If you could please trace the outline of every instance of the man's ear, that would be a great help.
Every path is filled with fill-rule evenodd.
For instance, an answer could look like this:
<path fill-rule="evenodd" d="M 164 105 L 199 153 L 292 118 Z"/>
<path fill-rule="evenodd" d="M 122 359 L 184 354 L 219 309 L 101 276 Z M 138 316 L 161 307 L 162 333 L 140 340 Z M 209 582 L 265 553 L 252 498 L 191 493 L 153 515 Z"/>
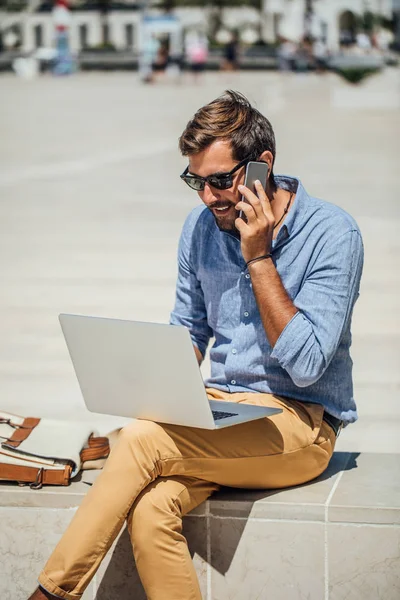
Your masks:
<path fill-rule="evenodd" d="M 265 151 L 260 155 L 259 160 L 262 161 L 266 162 L 268 165 L 268 177 L 272 170 L 273 162 L 273 156 L 271 152 L 269 151 Z"/>

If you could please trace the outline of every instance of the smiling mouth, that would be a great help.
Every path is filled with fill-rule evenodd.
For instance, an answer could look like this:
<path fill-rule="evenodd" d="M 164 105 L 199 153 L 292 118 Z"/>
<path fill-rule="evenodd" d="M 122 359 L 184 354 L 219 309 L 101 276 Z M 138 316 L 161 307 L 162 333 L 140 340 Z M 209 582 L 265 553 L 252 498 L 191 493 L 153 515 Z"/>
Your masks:
<path fill-rule="evenodd" d="M 228 213 L 231 208 L 231 205 L 225 205 L 227 206 L 219 207 L 214 207 L 212 210 L 213 213 L 217 216 L 222 216 Z"/>

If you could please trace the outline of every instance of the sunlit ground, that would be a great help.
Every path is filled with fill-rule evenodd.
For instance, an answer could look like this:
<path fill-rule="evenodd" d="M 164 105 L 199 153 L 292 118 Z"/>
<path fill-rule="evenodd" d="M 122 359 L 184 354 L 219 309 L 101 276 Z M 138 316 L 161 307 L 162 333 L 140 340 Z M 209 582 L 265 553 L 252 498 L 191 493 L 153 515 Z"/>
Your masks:
<path fill-rule="evenodd" d="M 337 446 L 343 450 L 400 452 L 400 321 L 398 315 L 400 284 L 400 220 L 398 185 L 399 119 L 399 70 L 391 69 L 355 89 L 334 75 L 283 75 L 273 72 L 228 74 L 206 73 L 198 84 L 188 77 L 180 84 L 164 81 L 144 87 L 133 73 L 80 74 L 65 80 L 44 76 L 28 83 L 10 75 L 1 75 L 0 148 L 0 316 L 0 391 L 3 408 L 33 414 L 70 415 L 84 407 L 57 320 L 58 312 L 75 312 L 140 320 L 167 321 L 174 295 L 176 245 L 185 214 L 200 201 L 178 178 L 187 163 L 178 155 L 177 138 L 194 111 L 229 87 L 243 92 L 271 119 L 276 131 L 278 151 L 275 171 L 299 176 L 310 193 L 340 205 L 356 217 L 364 236 L 366 260 L 362 289 L 354 318 L 354 378 L 360 421 L 342 433 Z"/>

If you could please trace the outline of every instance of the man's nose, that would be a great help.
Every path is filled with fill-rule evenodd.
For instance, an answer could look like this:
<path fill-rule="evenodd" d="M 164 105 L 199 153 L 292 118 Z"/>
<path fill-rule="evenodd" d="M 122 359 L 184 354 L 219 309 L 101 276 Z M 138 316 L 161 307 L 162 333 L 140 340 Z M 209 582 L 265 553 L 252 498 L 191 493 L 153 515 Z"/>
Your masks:
<path fill-rule="evenodd" d="M 217 190 L 211 186 L 206 182 L 204 190 L 202 194 L 202 199 L 204 203 L 208 206 L 215 202 L 215 201 L 220 199 L 220 196 Z"/>

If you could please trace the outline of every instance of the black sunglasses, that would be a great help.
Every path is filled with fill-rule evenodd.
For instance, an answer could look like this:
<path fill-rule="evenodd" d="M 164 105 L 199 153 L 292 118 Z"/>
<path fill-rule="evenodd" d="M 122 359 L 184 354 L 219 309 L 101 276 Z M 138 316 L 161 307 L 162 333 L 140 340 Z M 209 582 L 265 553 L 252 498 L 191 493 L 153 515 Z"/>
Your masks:
<path fill-rule="evenodd" d="M 180 177 L 190 188 L 196 191 L 203 191 L 206 183 L 219 190 L 229 189 L 233 184 L 233 174 L 249 162 L 252 158 L 246 158 L 240 162 L 230 171 L 225 173 L 213 174 L 206 177 L 202 177 L 197 175 L 189 174 L 189 167 L 187 167 Z"/>

